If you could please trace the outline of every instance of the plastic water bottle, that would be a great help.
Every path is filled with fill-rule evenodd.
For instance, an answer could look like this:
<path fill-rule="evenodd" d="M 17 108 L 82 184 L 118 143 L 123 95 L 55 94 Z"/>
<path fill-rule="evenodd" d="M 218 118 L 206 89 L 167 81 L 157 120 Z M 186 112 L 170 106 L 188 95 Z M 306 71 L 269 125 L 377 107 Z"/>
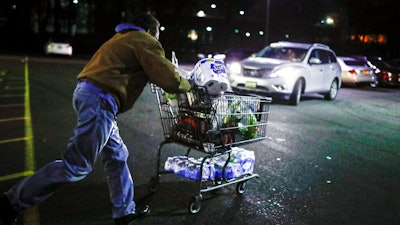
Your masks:
<path fill-rule="evenodd" d="M 254 151 L 250 151 L 242 148 L 234 147 L 232 149 L 232 155 L 234 155 L 234 162 L 240 164 L 240 166 L 242 170 L 242 174 L 246 174 L 251 173 L 253 172 L 255 159 Z"/>
<path fill-rule="evenodd" d="M 196 174 L 198 173 L 197 170 L 197 164 L 193 162 L 189 161 L 187 164 L 184 175 L 185 178 L 192 179 L 196 179 Z"/>
<path fill-rule="evenodd" d="M 174 171 L 174 162 L 175 156 L 171 156 L 173 157 L 168 157 L 166 161 L 165 160 L 164 169 L 165 171 L 172 172 Z"/>
<path fill-rule="evenodd" d="M 177 156 L 175 161 L 174 162 L 173 170 L 175 174 L 182 175 L 184 175 L 184 171 L 185 171 L 188 158 L 189 157 L 183 156 Z"/>
<path fill-rule="evenodd" d="M 207 165 L 206 165 L 208 168 L 209 173 L 208 174 L 208 180 L 215 180 L 216 171 L 215 166 L 215 162 L 213 160 L 209 160 L 207 163 Z"/>

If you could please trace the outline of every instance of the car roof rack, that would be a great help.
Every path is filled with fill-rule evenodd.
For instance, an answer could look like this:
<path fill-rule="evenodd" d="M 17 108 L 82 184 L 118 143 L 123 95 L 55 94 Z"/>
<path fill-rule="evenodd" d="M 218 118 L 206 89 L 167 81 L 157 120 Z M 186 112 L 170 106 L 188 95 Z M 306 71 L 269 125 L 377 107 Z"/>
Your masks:
<path fill-rule="evenodd" d="M 314 44 L 311 46 L 316 47 L 328 48 L 329 50 L 329 46 L 321 43 L 312 43 Z"/>
<path fill-rule="evenodd" d="M 313 45 L 312 44 L 299 42 L 282 41 L 277 41 L 279 42 L 274 42 L 269 45 L 272 46 L 284 46 L 297 47 L 302 46 L 304 48 L 308 48 Z"/>

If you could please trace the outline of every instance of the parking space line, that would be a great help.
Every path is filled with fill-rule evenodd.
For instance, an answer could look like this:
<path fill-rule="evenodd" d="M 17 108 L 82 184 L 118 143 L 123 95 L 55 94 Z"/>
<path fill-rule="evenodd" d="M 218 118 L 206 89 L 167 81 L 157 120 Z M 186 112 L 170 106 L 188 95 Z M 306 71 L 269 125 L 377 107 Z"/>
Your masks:
<path fill-rule="evenodd" d="M 3 181 L 12 180 L 10 179 L 15 179 L 28 176 L 32 175 L 35 172 L 33 171 L 23 171 L 23 172 L 12 174 L 11 174 L 4 176 L 0 176 L 0 182 Z"/>
<path fill-rule="evenodd" d="M 5 108 L 16 107 L 20 107 L 25 105 L 21 103 L 22 104 L 18 103 L 14 103 L 16 104 L 6 104 L 0 105 L 0 108 Z"/>
<path fill-rule="evenodd" d="M 13 87 L 7 86 L 3 89 L 8 90 L 24 90 L 24 87 L 20 86 L 22 87 Z"/>
<path fill-rule="evenodd" d="M 6 98 L 19 97 L 24 97 L 24 95 L 22 94 L 9 94 L 5 95 L 1 95 L 2 98 Z"/>
<path fill-rule="evenodd" d="M 15 117 L 13 118 L 0 119 L 0 122 L 9 122 L 14 121 L 27 119 L 24 117 Z"/>
<path fill-rule="evenodd" d="M 25 94 L 24 99 L 25 111 L 24 115 L 25 115 L 25 135 L 26 139 L 25 155 L 25 171 L 35 171 L 34 151 L 33 138 L 33 133 L 31 117 L 30 102 L 30 93 L 29 76 L 29 72 L 28 57 L 25 57 L 24 61 L 25 65 L 24 69 L 25 87 Z M 24 216 L 24 224 L 31 225 L 40 225 L 39 211 L 38 207 L 34 207 L 27 210 Z"/>
<path fill-rule="evenodd" d="M 24 67 L 23 77 L 8 77 L 8 86 L 2 88 L 5 90 L 10 91 L 20 90 L 23 91 L 23 94 L 4 94 L 0 95 L 1 98 L 6 98 L 21 97 L 23 103 L 15 102 L 17 103 L 6 104 L 0 105 L 0 108 L 21 107 L 21 110 L 24 110 L 24 116 L 20 117 L 16 117 L 4 118 L 0 119 L 0 123 L 3 122 L 12 122 L 20 120 L 24 120 L 24 136 L 4 140 L 0 140 L 0 144 L 8 143 L 13 142 L 21 142 L 21 141 L 25 143 L 24 156 L 24 171 L 12 174 L 8 174 L 0 177 L 0 182 L 29 176 L 33 174 L 35 170 L 34 148 L 32 122 L 31 118 L 30 101 L 29 69 L 28 61 L 30 60 L 26 56 L 22 61 Z M 39 211 L 37 206 L 24 211 L 26 212 L 23 215 L 23 224 L 28 225 L 40 225 Z M 0 73 L 1 77 L 0 81 L 2 81 L 7 72 Z"/>
<path fill-rule="evenodd" d="M 28 138 L 26 137 L 19 137 L 21 138 L 16 138 L 10 139 L 0 140 L 0 144 L 10 143 L 12 142 L 27 141 Z"/>
<path fill-rule="evenodd" d="M 31 171 L 29 170 L 35 171 L 34 156 L 33 137 L 33 133 L 31 117 L 30 104 L 30 91 L 29 78 L 29 74 L 28 57 L 26 57 L 24 61 L 25 63 L 25 69 L 24 73 L 25 77 L 25 94 L 24 98 L 25 108 L 25 112 L 24 114 L 26 119 L 25 120 L 25 128 L 26 146 L 25 150 L 26 154 L 26 162 L 25 166 L 26 170 Z"/>

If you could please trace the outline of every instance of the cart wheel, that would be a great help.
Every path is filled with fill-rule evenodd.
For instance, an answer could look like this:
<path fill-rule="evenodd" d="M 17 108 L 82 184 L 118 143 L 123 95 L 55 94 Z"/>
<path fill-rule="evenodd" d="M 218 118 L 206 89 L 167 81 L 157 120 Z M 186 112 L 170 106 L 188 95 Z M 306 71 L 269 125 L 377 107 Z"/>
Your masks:
<path fill-rule="evenodd" d="M 193 197 L 193 201 L 190 203 L 189 210 L 191 213 L 195 214 L 199 212 L 201 208 L 201 202 L 202 196 L 201 194 L 197 196 L 195 196 Z"/>
<path fill-rule="evenodd" d="M 246 182 L 247 181 L 242 181 L 244 182 L 239 182 L 236 187 L 236 190 L 238 194 L 243 194 L 245 192 Z"/>
<path fill-rule="evenodd" d="M 154 192 L 158 191 L 158 190 L 160 186 L 159 180 L 159 176 L 153 176 L 150 181 L 148 188 L 150 192 L 154 193 Z"/>
<path fill-rule="evenodd" d="M 223 184 L 222 183 L 222 179 L 218 178 L 215 178 L 214 183 L 215 186 Z"/>

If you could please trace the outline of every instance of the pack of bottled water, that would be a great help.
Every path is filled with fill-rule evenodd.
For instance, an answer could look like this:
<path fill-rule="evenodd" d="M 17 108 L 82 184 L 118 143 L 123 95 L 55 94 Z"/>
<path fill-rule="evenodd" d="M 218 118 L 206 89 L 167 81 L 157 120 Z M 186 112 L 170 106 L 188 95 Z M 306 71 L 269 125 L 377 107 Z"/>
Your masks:
<path fill-rule="evenodd" d="M 229 159 L 228 160 L 228 164 L 223 168 L 226 162 L 227 158 L 225 155 L 220 156 L 215 158 L 216 160 L 215 164 L 216 172 L 215 177 L 219 178 L 223 178 L 225 174 L 225 179 L 230 179 L 238 177 L 244 174 L 249 174 L 253 172 L 254 168 L 255 156 L 253 151 L 250 151 L 243 148 L 236 147 L 232 147 L 232 151 Z"/>
<path fill-rule="evenodd" d="M 205 159 L 203 162 L 203 158 L 196 159 L 191 157 L 183 156 L 172 156 L 167 158 L 164 165 L 164 170 L 170 172 L 177 174 L 189 179 L 198 180 L 200 179 L 201 164 L 203 163 L 201 180 L 215 180 L 215 178 L 223 178 L 230 179 L 239 177 L 245 174 L 249 174 L 253 172 L 254 168 L 255 156 L 253 151 L 250 151 L 243 148 L 236 147 L 232 147 L 231 155 L 225 154 L 210 158 Z"/>

